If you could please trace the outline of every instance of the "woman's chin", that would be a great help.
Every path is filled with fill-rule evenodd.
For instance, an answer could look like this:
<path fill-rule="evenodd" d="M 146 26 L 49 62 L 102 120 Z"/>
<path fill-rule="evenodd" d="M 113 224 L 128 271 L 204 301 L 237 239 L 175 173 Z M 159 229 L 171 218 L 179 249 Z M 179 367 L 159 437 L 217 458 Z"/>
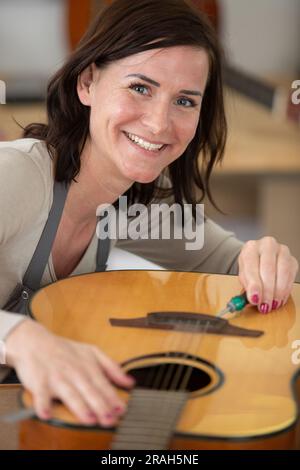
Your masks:
<path fill-rule="evenodd" d="M 149 177 L 143 176 L 137 177 L 135 178 L 135 182 L 142 184 L 145 184 L 153 182 L 157 177 L 156 175 L 154 176 Z"/>
<path fill-rule="evenodd" d="M 135 182 L 143 184 L 150 183 L 156 179 L 159 175 L 159 173 L 152 171 L 139 170 L 135 168 L 124 168 L 123 171 L 124 176 L 125 176 L 129 179 Z"/>

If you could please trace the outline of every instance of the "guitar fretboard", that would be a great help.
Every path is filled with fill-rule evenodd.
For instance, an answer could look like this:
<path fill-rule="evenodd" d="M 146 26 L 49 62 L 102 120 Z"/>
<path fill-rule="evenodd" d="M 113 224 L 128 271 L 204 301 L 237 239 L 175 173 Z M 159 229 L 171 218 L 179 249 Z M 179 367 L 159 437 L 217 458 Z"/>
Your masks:
<path fill-rule="evenodd" d="M 168 449 L 169 442 L 174 432 L 176 424 L 181 411 L 187 400 L 187 393 L 184 391 L 166 391 L 137 388 L 132 393 L 128 405 L 128 409 L 126 414 L 118 427 L 116 434 L 111 447 L 112 450 L 161 450 Z"/>

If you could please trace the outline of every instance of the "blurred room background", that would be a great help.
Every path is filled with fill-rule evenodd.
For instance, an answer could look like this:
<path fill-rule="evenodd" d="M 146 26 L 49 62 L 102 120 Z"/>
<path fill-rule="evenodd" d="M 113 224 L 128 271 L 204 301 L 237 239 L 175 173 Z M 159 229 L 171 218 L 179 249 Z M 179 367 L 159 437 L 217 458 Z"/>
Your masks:
<path fill-rule="evenodd" d="M 277 95 L 277 90 L 285 89 L 288 103 L 292 83 L 300 77 L 300 0 L 220 0 L 214 3 L 207 0 L 193 0 L 199 7 L 218 8 L 218 16 L 213 18 L 218 24 L 218 30 L 226 56 L 226 62 L 246 77 L 246 81 L 238 77 L 247 89 L 247 76 L 258 79 L 258 85 L 250 94 L 238 92 L 238 87 L 226 85 L 226 103 L 229 127 L 229 139 L 224 160 L 213 178 L 212 189 L 217 204 L 226 215 L 219 213 L 207 201 L 205 209 L 207 214 L 237 235 L 242 240 L 260 237 L 267 234 L 277 237 L 282 243 L 287 243 L 300 261 L 300 128 L 299 119 L 290 120 L 286 116 L 283 97 L 280 107 L 276 105 L 275 111 L 281 109 L 282 113 L 274 112 L 274 107 L 259 98 L 259 83 L 267 86 L 266 93 Z M 0 140 L 18 139 L 22 132 L 13 119 L 24 125 L 34 121 L 45 120 L 44 96 L 48 78 L 62 65 L 65 58 L 80 38 L 88 23 L 103 5 L 111 2 L 104 0 L 0 0 L 0 79 L 6 86 L 6 103 L 0 104 Z"/>

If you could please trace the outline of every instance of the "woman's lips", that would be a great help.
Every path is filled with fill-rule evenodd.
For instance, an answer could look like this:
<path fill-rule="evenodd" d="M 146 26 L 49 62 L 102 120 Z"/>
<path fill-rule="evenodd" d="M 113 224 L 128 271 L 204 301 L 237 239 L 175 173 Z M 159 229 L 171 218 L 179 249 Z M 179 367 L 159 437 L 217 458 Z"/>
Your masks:
<path fill-rule="evenodd" d="M 148 156 L 156 156 L 160 154 L 167 146 L 167 144 L 163 145 L 164 146 L 160 149 L 156 150 L 149 150 L 142 147 L 138 144 L 130 139 L 126 134 L 124 131 L 123 133 L 128 141 L 133 145 L 135 149 L 138 149 Z"/>

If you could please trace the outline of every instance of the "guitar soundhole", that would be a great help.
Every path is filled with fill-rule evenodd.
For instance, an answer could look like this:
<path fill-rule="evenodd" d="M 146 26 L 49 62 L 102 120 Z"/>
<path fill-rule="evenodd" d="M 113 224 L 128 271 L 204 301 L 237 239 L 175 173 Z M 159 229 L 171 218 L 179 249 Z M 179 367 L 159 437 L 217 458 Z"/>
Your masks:
<path fill-rule="evenodd" d="M 191 393 L 202 394 L 210 392 L 220 385 L 223 380 L 223 374 L 212 365 L 198 358 L 186 358 L 180 359 L 178 354 L 174 354 L 167 359 L 164 356 L 143 358 L 132 360 L 126 364 L 126 371 L 135 378 L 136 383 L 136 387 L 147 389 L 160 390 L 186 391 Z"/>
<path fill-rule="evenodd" d="M 190 371 L 190 367 L 177 365 L 174 367 L 174 363 L 166 363 L 162 365 L 156 365 L 138 369 L 131 370 L 130 373 L 136 380 L 136 386 L 144 388 L 159 390 L 184 390 L 190 392 L 194 392 L 202 389 L 210 385 L 211 379 L 208 373 L 202 370 L 194 368 Z M 161 369 L 163 369 L 163 374 L 161 373 Z"/>

